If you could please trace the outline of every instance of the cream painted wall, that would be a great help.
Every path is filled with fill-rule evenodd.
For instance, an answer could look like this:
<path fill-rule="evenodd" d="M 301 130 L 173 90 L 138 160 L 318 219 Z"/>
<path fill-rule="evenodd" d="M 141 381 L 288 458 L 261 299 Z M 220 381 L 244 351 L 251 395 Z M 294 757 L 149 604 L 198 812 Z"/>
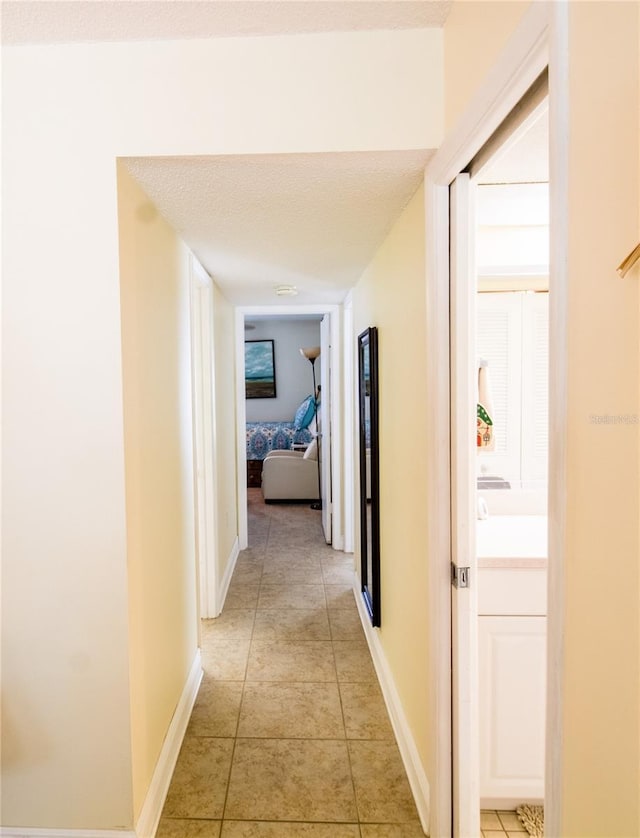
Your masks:
<path fill-rule="evenodd" d="M 216 453 L 215 460 L 217 544 L 218 580 L 223 578 L 238 535 L 236 460 L 235 363 L 235 315 L 233 307 L 214 283 L 213 302 L 214 310 L 215 395 Z"/>
<path fill-rule="evenodd" d="M 194 659 L 198 645 L 197 624 L 195 527 L 191 381 L 189 251 L 122 166 L 118 165 L 118 214 L 119 218 L 127 528 L 127 562 L 129 586 L 130 659 L 134 820 L 138 818 L 166 733 Z"/>
<path fill-rule="evenodd" d="M 424 475 L 427 466 L 419 435 L 426 422 L 427 407 L 423 383 L 426 379 L 425 338 L 425 235 L 424 190 L 421 186 L 396 223 L 367 270 L 353 290 L 354 331 L 356 335 L 368 326 L 378 326 L 379 354 L 381 561 L 381 625 L 379 637 L 426 774 L 429 744 L 428 729 L 428 617 L 425 601 L 428 582 L 424 543 L 426 496 Z M 357 538 L 355 566 L 359 568 L 359 543 Z"/>
<path fill-rule="evenodd" d="M 444 28 L 445 39 L 444 52 L 445 82 L 445 127 L 448 132 L 461 115 L 471 97 L 481 85 L 499 53 L 516 27 L 530 3 L 529 0 L 454 0 Z"/>
<path fill-rule="evenodd" d="M 5 825 L 108 828 L 133 826 L 126 527 L 116 157 L 125 156 L 405 149 L 438 146 L 442 131 L 442 32 L 402 31 L 141 43 L 6 47 L 2 51 L 3 103 L 3 624 L 3 713 L 12 738 L 3 752 L 2 817 Z M 188 635 L 174 641 L 188 649 Z"/>
<path fill-rule="evenodd" d="M 133 818 L 128 643 L 128 622 L 116 185 L 114 156 L 106 154 L 103 142 L 89 142 L 91 81 L 79 64 L 75 80 L 62 79 L 54 50 L 12 53 L 24 66 L 24 75 L 3 49 L 3 342 L 2 677 L 3 683 L 2 824 L 50 827 L 128 827 Z"/>
<path fill-rule="evenodd" d="M 638 84 L 638 3 L 571 3 L 570 7 L 569 242 L 568 415 L 567 589 L 565 624 L 563 791 L 563 836 L 640 835 L 640 627 L 638 619 L 640 474 L 637 467 L 640 444 L 640 358 L 637 344 L 640 332 L 638 270 L 621 281 L 614 269 L 637 241 L 640 225 L 638 204 L 640 188 L 638 115 L 640 92 Z M 603 424 L 593 419 L 599 416 L 635 416 L 635 424 Z"/>
<path fill-rule="evenodd" d="M 640 834 L 640 743 L 638 709 L 640 705 L 640 627 L 638 621 L 639 561 L 639 424 L 597 422 L 592 416 L 640 416 L 640 320 L 638 270 L 621 282 L 614 269 L 637 241 L 640 227 L 638 149 L 639 145 L 638 3 L 569 3 L 570 124 L 569 129 L 569 231 L 568 370 L 566 590 L 563 635 L 564 662 L 562 712 L 564 731 L 561 758 L 564 783 L 560 791 L 562 814 L 560 837 L 569 838 L 592 836 L 635 836 Z M 497 47 L 492 21 L 473 4 L 459 3 L 445 29 L 447 122 L 462 110 L 474 90 L 468 79 L 479 79 L 495 59 Z M 500 4 L 513 28 L 520 16 L 520 5 Z M 458 71 L 464 66 L 467 79 Z"/>

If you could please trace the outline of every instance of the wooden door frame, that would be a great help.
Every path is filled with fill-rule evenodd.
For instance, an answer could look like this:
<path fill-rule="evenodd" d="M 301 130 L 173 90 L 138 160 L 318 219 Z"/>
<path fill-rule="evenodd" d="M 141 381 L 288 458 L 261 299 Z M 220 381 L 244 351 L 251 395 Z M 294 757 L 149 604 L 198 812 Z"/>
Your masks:
<path fill-rule="evenodd" d="M 566 481 L 567 353 L 566 338 L 567 304 L 568 194 L 568 3 L 533 3 L 454 129 L 450 133 L 426 169 L 425 178 L 426 231 L 427 397 L 431 407 L 426 435 L 429 524 L 426 535 L 426 550 L 430 565 L 429 601 L 430 627 L 429 677 L 434 769 L 430 793 L 430 834 L 442 838 L 451 835 L 452 819 L 451 663 L 450 526 L 451 518 L 449 294 L 449 184 L 464 169 L 544 69 L 549 66 L 550 213 L 550 330 L 549 455 L 553 467 L 549 473 L 549 532 L 546 778 L 545 783 L 545 835 L 559 836 L 561 819 L 562 755 L 562 659 L 561 630 L 564 606 L 564 549 Z"/>

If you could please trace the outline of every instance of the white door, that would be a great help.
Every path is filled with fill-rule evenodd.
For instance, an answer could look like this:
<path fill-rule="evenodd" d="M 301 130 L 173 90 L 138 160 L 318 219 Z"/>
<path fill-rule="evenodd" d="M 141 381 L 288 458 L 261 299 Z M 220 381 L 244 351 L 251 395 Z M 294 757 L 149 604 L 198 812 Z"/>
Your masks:
<path fill-rule="evenodd" d="M 320 383 L 321 389 L 319 450 L 321 473 L 322 523 L 325 539 L 329 545 L 332 541 L 332 492 L 331 469 L 331 384 L 331 315 L 325 314 L 320 324 L 321 338 L 321 360 Z"/>
<path fill-rule="evenodd" d="M 450 186 L 450 311 L 451 405 L 451 534 L 452 562 L 458 569 L 459 576 L 465 573 L 468 587 L 452 587 L 452 699 L 453 835 L 462 838 L 477 838 L 480 834 L 479 763 L 477 568 L 475 537 L 476 515 L 476 436 L 477 370 L 475 366 L 475 300 L 476 296 L 474 188 L 468 174 L 460 174 Z"/>
<path fill-rule="evenodd" d="M 197 544 L 200 618 L 217 617 L 217 582 L 215 570 L 215 502 L 214 454 L 215 450 L 213 400 L 213 332 L 211 280 L 197 262 L 192 257 L 191 284 L 192 377 L 193 397 L 193 419 L 196 508 L 196 540 Z"/>

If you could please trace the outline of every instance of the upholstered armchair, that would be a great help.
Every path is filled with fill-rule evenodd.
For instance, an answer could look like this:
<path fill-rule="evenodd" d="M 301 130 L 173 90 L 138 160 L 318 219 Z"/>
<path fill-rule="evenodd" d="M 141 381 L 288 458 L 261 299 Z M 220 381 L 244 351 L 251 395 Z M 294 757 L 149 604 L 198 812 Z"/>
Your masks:
<path fill-rule="evenodd" d="M 263 462 L 262 479 L 262 491 L 265 502 L 286 501 L 311 501 L 318 500 L 318 484 L 317 441 L 314 439 L 305 452 L 286 450 L 273 450 L 265 458 Z"/>

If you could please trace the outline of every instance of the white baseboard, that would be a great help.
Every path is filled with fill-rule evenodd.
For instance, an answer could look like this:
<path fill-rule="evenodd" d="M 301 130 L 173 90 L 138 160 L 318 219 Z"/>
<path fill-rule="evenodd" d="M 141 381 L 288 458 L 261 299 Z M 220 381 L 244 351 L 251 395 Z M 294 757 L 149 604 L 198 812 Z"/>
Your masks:
<path fill-rule="evenodd" d="M 201 654 L 199 648 L 195 654 L 191 669 L 167 732 L 136 827 L 134 838 L 154 838 L 156 833 L 170 783 L 202 678 Z"/>
<path fill-rule="evenodd" d="M 136 838 L 136 832 L 129 830 L 112 830 L 60 829 L 12 827 L 0 827 L 0 835 L 3 838 Z"/>
<path fill-rule="evenodd" d="M 374 665 L 406 772 L 414 798 L 424 833 L 428 836 L 430 807 L 429 783 L 420 759 L 416 745 L 402 706 L 378 633 L 372 626 L 358 586 L 353 590 L 357 606 Z"/>
<path fill-rule="evenodd" d="M 226 598 L 233 573 L 236 565 L 240 550 L 239 538 L 236 537 L 226 564 L 226 568 L 220 587 L 216 605 L 216 612 L 215 616 L 218 616 L 222 611 Z"/>

